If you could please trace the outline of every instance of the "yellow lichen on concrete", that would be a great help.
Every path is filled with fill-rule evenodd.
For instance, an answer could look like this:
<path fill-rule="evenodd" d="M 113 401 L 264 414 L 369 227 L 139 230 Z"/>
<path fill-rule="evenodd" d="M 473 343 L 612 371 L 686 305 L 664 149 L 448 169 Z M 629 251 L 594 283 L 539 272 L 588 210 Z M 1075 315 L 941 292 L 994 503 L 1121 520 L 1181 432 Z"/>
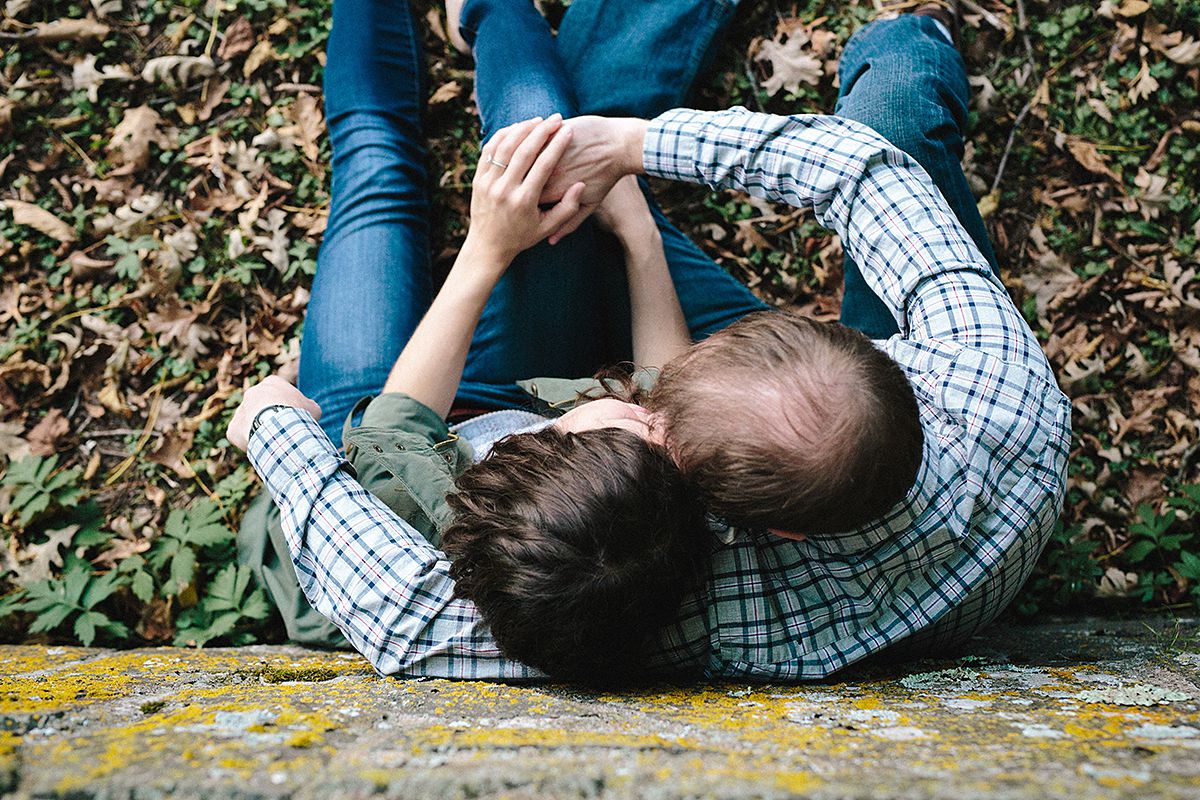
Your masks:
<path fill-rule="evenodd" d="M 160 676 L 169 673 L 261 678 L 268 681 L 305 680 L 306 675 L 320 675 L 316 680 L 325 680 L 344 675 L 373 675 L 368 664 L 358 656 L 310 653 L 291 658 L 281 653 L 255 660 L 229 652 L 164 648 L 117 653 L 76 648 L 20 648 L 0 646 L 0 663 L 5 664 L 0 679 L 0 713 L 39 713 L 56 712 L 86 704 L 125 696 L 146 675 Z"/>
<path fill-rule="evenodd" d="M 1200 703 L 1165 699 L 1200 695 L 1190 661 L 1168 673 L 1161 658 L 1044 667 L 976 659 L 893 674 L 863 674 L 835 683 L 789 686 L 703 685 L 600 694 L 566 687 L 379 678 L 357 657 L 292 650 L 212 651 L 149 650 L 126 653 L 39 648 L 11 653 L 21 669 L 0 679 L 17 732 L 0 740 L 0 767 L 19 771 L 29 797 L 90 796 L 94 788 L 111 797 L 152 796 L 221 797 L 242 786 L 277 786 L 280 797 L 356 800 L 376 794 L 403 796 L 561 796 L 634 797 L 650 783 L 688 797 L 892 796 L 1020 796 L 1021 785 L 1036 785 L 1042 797 L 1111 799 L 1133 791 L 1190 799 L 1200 787 Z M 23 689 L 43 685 L 38 712 L 18 703 Z M 1144 706 L 1095 701 L 1112 696 L 1126 703 L 1149 697 Z M 1124 690 L 1136 683 L 1160 688 L 1153 692 Z"/>

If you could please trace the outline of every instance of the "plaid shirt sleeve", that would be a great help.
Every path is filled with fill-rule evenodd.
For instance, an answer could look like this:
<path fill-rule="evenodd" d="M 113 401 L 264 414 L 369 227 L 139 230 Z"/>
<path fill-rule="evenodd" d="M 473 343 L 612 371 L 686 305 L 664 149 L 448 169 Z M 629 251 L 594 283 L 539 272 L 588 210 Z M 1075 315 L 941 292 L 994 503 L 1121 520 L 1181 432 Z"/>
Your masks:
<path fill-rule="evenodd" d="M 359 652 L 381 673 L 472 679 L 518 679 L 538 677 L 536 670 L 504 658 L 473 603 L 455 598 L 446 557 L 360 485 L 348 473 L 345 460 L 308 413 L 284 407 L 264 411 L 249 444 L 248 456 L 281 511 L 282 526 L 301 586 L 312 606 L 336 624 Z"/>
<path fill-rule="evenodd" d="M 819 115 L 774 116 L 736 108 L 718 113 L 672 109 L 652 122 L 646 136 L 643 155 L 646 172 L 662 177 L 742 190 L 757 196 L 813 210 L 819 222 L 841 235 L 846 251 L 859 265 L 867 282 L 891 310 L 905 339 L 952 341 L 1034 367 L 1046 380 L 1054 381 L 1042 352 L 1008 295 L 923 168 L 867 125 L 839 117 Z"/>

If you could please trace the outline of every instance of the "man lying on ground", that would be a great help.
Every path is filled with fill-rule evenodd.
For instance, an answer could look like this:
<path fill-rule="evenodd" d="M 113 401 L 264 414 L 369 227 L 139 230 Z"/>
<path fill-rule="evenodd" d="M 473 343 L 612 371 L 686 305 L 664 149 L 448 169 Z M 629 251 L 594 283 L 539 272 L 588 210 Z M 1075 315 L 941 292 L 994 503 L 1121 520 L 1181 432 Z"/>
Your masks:
<path fill-rule="evenodd" d="M 958 165 L 966 107 L 966 75 L 937 8 L 923 7 L 916 14 L 874 23 L 854 36 L 843 55 L 838 117 L 670 111 L 653 120 L 581 118 L 568 123 L 575 137 L 559 169 L 562 182 L 587 184 L 584 200 L 595 205 L 620 175 L 638 172 L 734 188 L 814 210 L 818 219 L 841 235 L 848 255 L 845 319 L 872 334 L 909 382 L 921 431 L 919 460 L 881 451 L 870 424 L 878 413 L 910 418 L 914 409 L 883 408 L 855 396 L 863 372 L 856 339 L 778 315 L 758 316 L 714 336 L 663 371 L 661 421 L 668 449 L 716 508 L 746 526 L 729 532 L 711 556 L 705 587 L 686 599 L 647 657 L 647 669 L 684 674 L 790 679 L 821 676 L 900 642 L 926 647 L 962 639 L 996 616 L 1021 586 L 1049 535 L 1061 505 L 1070 411 L 1033 336 L 998 282 L 982 224 Z M 303 422 L 294 410 L 267 411 L 250 455 L 290 519 L 288 542 L 309 596 L 382 671 L 460 677 L 513 677 L 535 675 L 493 648 L 476 606 L 455 595 L 448 566 L 398 520 L 379 513 L 352 528 L 355 552 L 310 551 L 305 543 L 328 535 L 319 514 L 335 461 L 316 480 L 304 474 L 286 437 Z M 863 509 L 881 501 L 863 475 L 887 482 L 889 468 L 908 465 L 915 479 L 899 502 L 865 521 Z M 397 549 L 422 555 L 418 580 L 393 566 Z M 811 344 L 847 340 L 845 353 L 825 344 L 826 355 L 813 363 Z M 810 491 L 807 481 L 820 485 L 816 497 L 791 503 L 793 490 Z M 337 520 L 352 522 L 350 508 L 339 495 Z M 731 458 L 747 472 L 731 475 L 724 468 Z"/>

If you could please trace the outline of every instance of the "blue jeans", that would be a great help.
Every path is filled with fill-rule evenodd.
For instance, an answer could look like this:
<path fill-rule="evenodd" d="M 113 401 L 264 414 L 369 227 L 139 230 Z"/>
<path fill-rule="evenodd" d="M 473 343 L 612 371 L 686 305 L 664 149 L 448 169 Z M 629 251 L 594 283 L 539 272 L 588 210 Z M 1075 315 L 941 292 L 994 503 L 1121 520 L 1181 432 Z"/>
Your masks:
<path fill-rule="evenodd" d="M 857 31 L 845 47 L 839 65 L 840 92 L 835 114 L 869 125 L 903 151 L 914 157 L 933 179 L 957 217 L 992 266 L 998 272 L 997 261 L 975 201 L 961 168 L 968 109 L 969 87 L 962 57 L 930 18 L 905 15 L 893 20 L 875 22 Z M 847 258 L 844 265 L 844 292 L 840 321 L 879 340 L 899 333 L 894 316 L 867 285 L 857 265 Z"/>
<path fill-rule="evenodd" d="M 376 393 L 431 300 L 428 233 L 428 198 L 422 123 L 425 89 L 420 37 L 407 0 L 336 0 L 325 77 L 325 102 L 333 152 L 333 200 L 302 342 L 299 386 L 323 407 L 322 424 L 337 442 L 341 424 L 358 398 Z M 510 123 L 538 115 L 590 113 L 651 117 L 682 102 L 733 12 L 730 0 L 574 0 L 555 39 L 529 0 L 468 0 L 463 10 L 464 35 L 475 44 L 478 95 L 485 136 Z M 513 381 L 532 376 L 579 377 L 631 356 L 628 299 L 622 260 L 614 239 L 589 223 L 554 247 L 541 244 L 518 257 L 490 298 L 473 341 L 458 399 L 461 405 L 485 408 L 522 407 L 527 401 Z M 903 17 L 866 26 L 853 37 L 842 56 L 839 114 L 865 122 L 915 157 L 929 172 L 970 234 L 994 265 L 996 260 L 959 164 L 965 128 L 968 90 L 962 59 L 928 19 Z M 651 200 L 676 288 L 693 337 L 702 338 L 765 306 L 670 224 Z M 896 332 L 896 322 L 848 261 L 842 321 L 880 339 Z"/>
<path fill-rule="evenodd" d="M 428 237 L 428 197 L 422 124 L 425 90 L 420 38 L 408 0 L 336 0 L 325 75 L 325 105 L 333 153 L 333 199 L 302 340 L 299 388 L 323 406 L 322 424 L 337 442 L 342 423 L 357 400 L 380 390 L 392 365 L 430 303 L 432 293 Z M 477 92 L 485 136 L 510 123 L 538 115 L 600 113 L 651 116 L 683 102 L 696 74 L 733 12 L 730 0 L 673 0 L 648 4 L 635 0 L 576 0 L 565 15 L 556 41 L 530 0 L 468 0 L 463 10 L 464 35 L 474 42 Z M 615 239 L 589 222 L 554 247 L 543 243 L 520 255 L 493 292 L 477 328 L 458 395 L 458 404 L 478 408 L 524 407 L 529 401 L 514 381 L 535 376 L 579 377 L 631 357 L 629 304 L 622 257 Z M 765 305 L 673 226 L 651 202 L 676 287 L 693 337 L 702 338 Z"/>

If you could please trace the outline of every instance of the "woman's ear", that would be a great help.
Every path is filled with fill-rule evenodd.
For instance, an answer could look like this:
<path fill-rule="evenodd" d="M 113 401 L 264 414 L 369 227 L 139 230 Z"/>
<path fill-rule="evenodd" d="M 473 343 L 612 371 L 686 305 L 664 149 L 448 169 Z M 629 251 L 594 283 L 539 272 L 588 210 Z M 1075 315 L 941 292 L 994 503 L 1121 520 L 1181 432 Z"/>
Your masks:
<path fill-rule="evenodd" d="M 666 448 L 670 454 L 670 449 L 666 441 L 666 427 L 660 413 L 656 412 L 652 412 L 647 417 L 647 422 L 649 433 L 647 437 L 647 442 Z M 671 459 L 675 461 L 673 453 Z"/>
<path fill-rule="evenodd" d="M 804 541 L 808 538 L 804 533 L 796 533 L 772 528 L 768 528 L 769 533 L 782 538 L 798 541 Z"/>

